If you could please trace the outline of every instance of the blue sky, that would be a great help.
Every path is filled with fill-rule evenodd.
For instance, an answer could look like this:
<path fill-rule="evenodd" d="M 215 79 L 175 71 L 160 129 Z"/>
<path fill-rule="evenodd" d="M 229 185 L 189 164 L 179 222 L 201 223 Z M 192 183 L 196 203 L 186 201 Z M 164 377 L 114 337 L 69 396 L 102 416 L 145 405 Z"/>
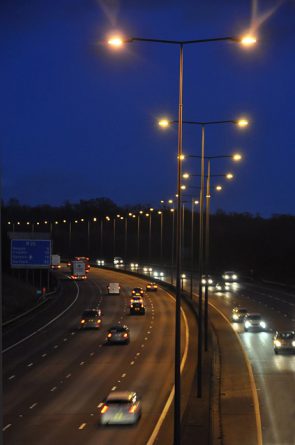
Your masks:
<path fill-rule="evenodd" d="M 212 196 L 212 210 L 221 209 L 228 212 L 249 212 L 266 216 L 276 213 L 295 214 L 294 186 L 295 140 L 294 118 L 295 40 L 295 1 L 210 0 L 194 1 L 137 1 L 133 0 L 109 1 L 80 0 L 38 1 L 5 0 L 0 5 L 1 69 L 0 75 L 1 105 L 2 188 L 4 200 L 14 196 L 24 203 L 33 204 L 46 203 L 53 204 L 105 196 L 119 204 L 148 203 L 157 206 L 160 200 L 173 197 L 176 187 L 177 127 L 160 132 L 156 124 L 157 118 L 166 115 L 177 120 L 178 88 L 178 48 L 173 46 L 139 43 L 130 44 L 120 52 L 111 51 L 101 42 L 111 30 L 118 30 L 129 36 L 171 39 L 192 39 L 240 35 L 253 25 L 260 41 L 255 48 L 246 50 L 231 42 L 185 46 L 184 57 L 184 120 L 216 120 L 231 119 L 246 115 L 250 120 L 250 126 L 242 131 L 230 125 L 206 128 L 206 155 L 242 152 L 245 160 L 239 165 L 231 165 L 229 161 L 212 161 L 212 174 L 232 171 L 237 175 L 233 183 L 224 185 L 223 193 Z M 183 151 L 188 154 L 200 154 L 201 129 L 184 127 Z M 184 162 L 184 169 L 196 174 L 200 173 L 197 159 Z M 196 177 L 190 184 L 199 186 Z"/>

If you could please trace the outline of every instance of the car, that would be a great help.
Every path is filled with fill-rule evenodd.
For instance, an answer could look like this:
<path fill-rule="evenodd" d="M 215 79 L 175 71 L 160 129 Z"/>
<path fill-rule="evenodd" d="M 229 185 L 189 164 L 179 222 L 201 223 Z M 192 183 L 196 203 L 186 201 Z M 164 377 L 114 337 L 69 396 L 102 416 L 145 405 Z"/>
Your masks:
<path fill-rule="evenodd" d="M 114 325 L 108 329 L 107 334 L 106 340 L 108 345 L 109 344 L 120 343 L 127 344 L 130 342 L 130 338 L 129 329 L 126 325 Z"/>
<path fill-rule="evenodd" d="M 246 315 L 247 315 L 248 311 L 245 307 L 241 307 L 237 306 L 238 307 L 234 307 L 232 311 L 232 320 L 235 322 L 243 322 Z"/>
<path fill-rule="evenodd" d="M 121 424 L 133 424 L 137 423 L 141 416 L 142 411 L 141 402 L 136 392 L 132 391 L 111 391 L 103 402 L 100 411 L 100 423 L 103 425 L 112 424 L 116 425 Z"/>
<path fill-rule="evenodd" d="M 230 290 L 230 285 L 227 283 L 223 282 L 220 282 L 216 283 L 215 287 L 215 291 L 218 292 L 225 292 Z"/>
<path fill-rule="evenodd" d="M 245 332 L 250 331 L 248 330 L 259 331 L 264 331 L 266 328 L 266 323 L 262 318 L 261 314 L 257 313 L 248 313 L 244 318 L 244 328 Z"/>
<path fill-rule="evenodd" d="M 108 293 L 110 295 L 116 295 L 114 294 L 119 295 L 120 293 L 120 285 L 119 283 L 115 283 L 111 282 L 113 283 L 109 283 L 107 287 Z"/>
<path fill-rule="evenodd" d="M 115 266 L 123 266 L 124 264 L 124 262 L 122 258 L 120 257 L 114 257 L 113 262 Z"/>
<path fill-rule="evenodd" d="M 87 309 L 83 311 L 80 322 L 80 327 L 81 329 L 94 328 L 100 328 L 102 323 L 101 310 L 99 309 L 94 308 L 92 309 Z"/>
<path fill-rule="evenodd" d="M 140 296 L 144 295 L 144 290 L 140 287 L 136 287 L 132 289 L 131 294 L 132 295 L 142 295 Z"/>
<path fill-rule="evenodd" d="M 130 302 L 130 308 L 129 306 L 130 311 L 130 315 L 138 314 L 143 315 L 145 314 L 145 308 L 142 299 L 139 297 L 133 297 Z"/>
<path fill-rule="evenodd" d="M 295 353 L 295 331 L 276 331 L 273 341 L 275 354 L 277 354 L 283 352 L 290 352 Z"/>
<path fill-rule="evenodd" d="M 234 283 L 238 281 L 238 276 L 236 272 L 232 271 L 225 271 L 222 275 L 222 279 L 226 282 L 230 283 Z"/>
<path fill-rule="evenodd" d="M 154 282 L 149 282 L 151 283 L 147 283 L 146 286 L 146 291 L 157 291 L 158 287 L 158 285 Z"/>
<path fill-rule="evenodd" d="M 202 275 L 202 284 L 204 285 L 213 286 L 214 284 L 214 280 L 212 276 L 208 274 L 204 275 Z"/>
<path fill-rule="evenodd" d="M 105 265 L 105 261 L 101 259 L 96 259 L 96 265 L 99 266 L 104 266 Z"/>

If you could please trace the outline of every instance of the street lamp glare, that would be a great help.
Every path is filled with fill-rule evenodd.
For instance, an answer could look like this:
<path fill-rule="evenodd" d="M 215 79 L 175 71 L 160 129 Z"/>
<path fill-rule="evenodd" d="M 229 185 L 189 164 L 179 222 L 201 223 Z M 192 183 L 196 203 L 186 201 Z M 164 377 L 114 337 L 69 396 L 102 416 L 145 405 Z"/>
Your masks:
<path fill-rule="evenodd" d="M 185 185 L 181 185 L 181 188 L 182 190 L 186 190 L 186 186 Z"/>
<path fill-rule="evenodd" d="M 237 162 L 241 160 L 242 160 L 242 155 L 238 153 L 234 154 L 233 153 L 232 159 Z"/>
<path fill-rule="evenodd" d="M 108 44 L 113 47 L 115 48 L 119 48 L 123 46 L 123 41 L 122 37 L 118 36 L 114 36 L 109 39 L 108 40 Z"/>
<path fill-rule="evenodd" d="M 252 35 L 245 35 L 245 36 L 241 38 L 241 44 L 244 46 L 248 46 L 246 47 L 254 45 L 257 41 L 256 37 Z"/>
<path fill-rule="evenodd" d="M 178 157 L 181 161 L 184 160 L 185 160 L 185 156 L 186 155 L 182 154 Z"/>
<path fill-rule="evenodd" d="M 227 173 L 226 176 L 226 178 L 230 180 L 234 178 L 234 175 L 231 173 Z"/>
<path fill-rule="evenodd" d="M 189 179 L 190 178 L 190 174 L 188 173 L 184 173 L 183 176 L 184 179 Z"/>
<path fill-rule="evenodd" d="M 168 202 L 169 204 L 173 204 L 173 200 L 171 199 L 169 199 Z"/>
<path fill-rule="evenodd" d="M 158 125 L 163 128 L 165 128 L 169 127 L 170 123 L 168 119 L 161 119 L 158 121 Z"/>
<path fill-rule="evenodd" d="M 195 205 L 199 204 L 199 202 L 200 201 L 196 200 L 194 202 Z"/>
<path fill-rule="evenodd" d="M 243 119 L 240 119 L 237 121 L 237 125 L 242 128 L 247 126 L 249 125 L 249 121 L 247 119 L 241 118 Z"/>
<path fill-rule="evenodd" d="M 220 185 L 218 185 L 215 187 L 216 191 L 221 191 L 222 190 L 222 186 Z"/>

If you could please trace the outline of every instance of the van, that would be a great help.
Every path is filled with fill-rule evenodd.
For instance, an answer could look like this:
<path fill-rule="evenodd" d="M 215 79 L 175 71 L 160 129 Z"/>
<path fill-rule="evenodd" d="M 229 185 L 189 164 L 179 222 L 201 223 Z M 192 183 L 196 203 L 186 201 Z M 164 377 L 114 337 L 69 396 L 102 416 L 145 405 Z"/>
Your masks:
<path fill-rule="evenodd" d="M 114 294 L 120 294 L 120 284 L 118 283 L 109 283 L 108 288 L 107 286 L 108 292 L 109 295 Z"/>

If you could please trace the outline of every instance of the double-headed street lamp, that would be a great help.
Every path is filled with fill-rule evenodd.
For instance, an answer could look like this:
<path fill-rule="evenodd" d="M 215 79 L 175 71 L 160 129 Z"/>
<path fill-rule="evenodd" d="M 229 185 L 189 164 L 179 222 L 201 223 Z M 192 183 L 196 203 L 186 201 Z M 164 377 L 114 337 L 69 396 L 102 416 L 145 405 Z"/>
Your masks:
<path fill-rule="evenodd" d="M 115 48 L 121 48 L 124 43 L 131 43 L 136 41 L 150 43 L 158 43 L 178 46 L 180 51 L 179 54 L 179 92 L 178 115 L 178 151 L 177 174 L 177 192 L 178 196 L 177 205 L 176 246 L 176 297 L 175 320 L 175 389 L 174 412 L 174 445 L 180 444 L 181 436 L 180 386 L 181 372 L 181 291 L 180 287 L 181 257 L 181 172 L 182 168 L 181 164 L 182 158 L 182 124 L 183 102 L 183 47 L 186 45 L 203 43 L 229 41 L 239 43 L 245 46 L 250 46 L 256 42 L 256 38 L 252 36 L 248 35 L 241 38 L 231 37 L 221 37 L 208 39 L 188 40 L 170 40 L 133 37 L 125 39 L 118 36 L 113 36 L 108 40 L 108 44 Z"/>

